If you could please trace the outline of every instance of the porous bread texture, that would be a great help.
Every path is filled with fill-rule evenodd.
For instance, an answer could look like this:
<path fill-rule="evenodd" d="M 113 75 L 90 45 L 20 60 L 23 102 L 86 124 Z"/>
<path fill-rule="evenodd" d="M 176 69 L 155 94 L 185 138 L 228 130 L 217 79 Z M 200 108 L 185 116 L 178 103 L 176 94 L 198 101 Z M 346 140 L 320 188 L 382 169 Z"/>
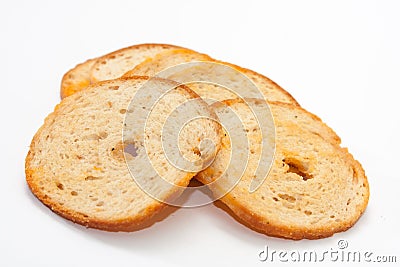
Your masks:
<path fill-rule="evenodd" d="M 287 91 L 275 82 L 269 78 L 259 73 L 249 69 L 241 67 L 237 65 L 231 63 L 220 61 L 216 61 L 219 63 L 230 67 L 243 74 L 249 78 L 261 92 L 263 95 L 265 100 L 273 102 L 281 102 L 291 104 L 296 106 L 300 106 L 296 99 Z"/>
<path fill-rule="evenodd" d="M 149 76 L 157 76 L 158 73 L 163 71 L 169 68 L 183 63 L 194 62 L 199 62 L 203 61 L 208 62 L 213 60 L 210 56 L 193 51 L 188 49 L 183 48 L 181 49 L 176 49 L 162 52 L 158 54 L 153 58 L 149 58 L 136 66 L 132 69 L 126 72 L 122 77 L 129 77 L 138 75 Z"/>
<path fill-rule="evenodd" d="M 268 101 L 279 101 L 298 105 L 297 101 L 286 91 L 277 84 L 268 78 L 254 71 L 229 63 L 216 60 L 207 55 L 189 49 L 167 44 L 140 44 L 118 50 L 95 59 L 88 60 L 87 62 L 79 64 L 64 75 L 61 85 L 61 99 L 85 88 L 90 84 L 100 81 L 122 77 L 131 77 L 141 75 L 148 76 L 152 76 L 169 67 L 184 63 L 196 61 L 204 61 L 213 62 L 226 65 L 240 72 L 249 78 L 262 93 Z M 210 85 L 209 90 L 216 90 L 215 86 Z M 172 79 L 178 77 L 162 77 Z M 235 85 L 240 87 L 240 84 Z M 231 97 L 223 99 L 230 99 Z"/>
<path fill-rule="evenodd" d="M 360 165 L 345 148 L 341 148 L 336 139 L 330 137 L 332 133 L 330 129 L 323 130 L 324 126 L 321 121 L 301 108 L 276 102 L 269 103 L 275 124 L 276 151 L 270 172 L 260 187 L 253 193 L 249 193 L 249 187 L 257 167 L 260 150 L 260 130 L 256 126 L 255 119 L 247 105 L 241 100 L 224 101 L 225 105 L 214 104 L 217 115 L 228 107 L 232 109 L 243 118 L 243 123 L 248 133 L 250 154 L 246 171 L 234 188 L 220 199 L 241 219 L 248 225 L 268 235 L 292 239 L 316 239 L 330 236 L 337 232 L 344 231 L 351 227 L 360 217 L 365 210 L 369 199 L 369 185 L 363 169 Z M 214 194 L 219 195 L 226 193 L 235 183 L 234 178 L 239 174 L 232 172 L 226 172 L 230 159 L 230 146 L 229 132 L 222 139 L 222 147 L 215 160 L 211 166 L 196 176 L 198 180 L 210 187 Z M 261 100 L 246 100 L 252 101 L 261 106 L 267 104 Z M 259 164 L 268 164 L 263 161 Z"/>
<path fill-rule="evenodd" d="M 162 124 L 174 108 L 190 100 L 194 112 L 203 115 L 215 116 L 209 109 L 207 104 L 188 88 L 166 80 L 152 79 L 151 89 L 147 95 L 157 92 L 165 85 L 177 88 L 168 92 L 157 104 L 155 108 L 157 113 L 152 115 L 142 139 L 129 132 L 123 137 L 124 124 L 127 114 L 134 116 L 143 110 L 141 106 L 129 106 L 132 99 L 143 85 L 149 82 L 147 77 L 137 77 L 130 79 L 122 79 L 103 82 L 90 86 L 85 90 L 64 99 L 46 119 L 43 125 L 34 136 L 26 160 L 26 178 L 29 186 L 34 195 L 53 211 L 68 219 L 85 226 L 110 231 L 129 231 L 138 229 L 167 204 L 161 202 L 178 196 L 196 173 L 177 168 L 167 160 L 160 144 Z M 212 140 L 218 150 L 220 138 L 220 127 L 213 119 L 199 119 L 183 129 L 179 137 L 181 153 L 187 158 L 203 162 L 209 161 L 214 155 L 212 149 L 200 143 L 206 139 Z M 154 173 L 149 170 L 141 170 L 146 187 L 158 193 L 159 201 L 154 199 L 142 190 L 133 179 L 127 164 L 132 167 L 147 155 L 155 169 L 162 178 L 170 183 L 182 187 L 176 188 L 171 185 L 159 184 L 153 176 L 146 180 L 147 175 Z M 149 141 L 153 146 L 145 148 L 141 145 Z M 135 151 L 126 151 L 127 146 L 135 146 Z M 146 93 L 141 100 L 146 101 Z"/>
<path fill-rule="evenodd" d="M 94 59 L 87 60 L 86 62 L 79 64 L 64 75 L 61 84 L 60 94 L 62 99 L 84 89 L 93 83 L 100 81 L 118 78 L 127 71 L 133 68 L 138 64 L 147 59 L 153 57 L 159 53 L 168 50 L 181 49 L 180 47 L 166 44 L 140 44 L 120 49 Z"/>
<path fill-rule="evenodd" d="M 155 76 L 173 80 L 184 83 L 198 80 L 205 81 L 210 83 L 206 85 L 199 85 L 202 83 L 192 82 L 189 86 L 193 91 L 208 90 L 210 94 L 214 94 L 214 98 L 220 100 L 230 99 L 238 97 L 240 98 L 245 97 L 239 93 L 245 88 L 249 91 L 247 97 L 264 98 L 269 101 L 278 101 L 298 105 L 297 101 L 287 92 L 277 84 L 268 78 L 256 72 L 238 66 L 230 63 L 220 61 L 213 59 L 207 55 L 198 53 L 187 49 L 177 49 L 159 53 L 157 56 L 148 59 L 123 75 L 123 77 L 129 77 L 137 75 Z M 228 90 L 232 91 L 228 94 L 219 94 L 221 84 L 217 85 L 211 83 L 220 78 L 224 77 Z M 184 63 L 191 63 L 194 62 L 204 62 L 205 64 L 195 64 L 181 65 Z M 249 86 L 244 79 L 250 80 L 248 82 L 253 84 Z M 223 69 L 219 65 L 227 67 Z M 215 75 L 215 79 L 211 78 Z"/>
<path fill-rule="evenodd" d="M 98 59 L 92 68 L 90 77 L 91 83 L 118 78 L 128 71 L 132 69 L 142 62 L 148 59 L 153 57 L 162 52 L 172 50 L 179 49 L 183 49 L 177 46 L 165 44 L 142 44 L 121 49 L 106 55 Z M 148 76 L 147 74 L 142 76 Z"/>

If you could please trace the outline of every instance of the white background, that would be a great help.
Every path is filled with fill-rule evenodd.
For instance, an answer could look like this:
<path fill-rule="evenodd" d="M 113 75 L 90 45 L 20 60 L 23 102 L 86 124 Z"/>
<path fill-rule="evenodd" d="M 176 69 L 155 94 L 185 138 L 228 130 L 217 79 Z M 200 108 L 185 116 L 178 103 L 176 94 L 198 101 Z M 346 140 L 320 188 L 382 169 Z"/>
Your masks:
<path fill-rule="evenodd" d="M 258 253 L 267 245 L 272 249 L 325 251 L 337 247 L 338 239 L 348 240 L 350 251 L 371 251 L 378 255 L 397 255 L 400 262 L 399 235 L 399 151 L 400 121 L 399 117 L 400 31 L 400 1 L 240 1 L 158 1 L 96 1 L 2 1 L 0 5 L 0 69 L 2 94 L 1 101 L 1 158 L 2 170 L 0 188 L 0 266 L 162 266 L 226 264 L 233 266 L 269 265 L 258 261 Z M 24 161 L 31 139 L 47 115 L 59 101 L 59 87 L 62 74 L 80 62 L 129 45 L 148 42 L 171 43 L 207 53 L 213 57 L 250 68 L 269 76 L 292 94 L 302 106 L 317 114 L 341 136 L 344 144 L 364 166 L 370 182 L 371 198 L 366 213 L 352 229 L 329 238 L 315 241 L 290 241 L 267 237 L 248 229 L 233 219 L 224 211 L 214 205 L 193 209 L 179 209 L 162 221 L 142 231 L 131 233 L 110 233 L 87 229 L 69 222 L 55 215 L 32 196 L 25 182 Z"/>

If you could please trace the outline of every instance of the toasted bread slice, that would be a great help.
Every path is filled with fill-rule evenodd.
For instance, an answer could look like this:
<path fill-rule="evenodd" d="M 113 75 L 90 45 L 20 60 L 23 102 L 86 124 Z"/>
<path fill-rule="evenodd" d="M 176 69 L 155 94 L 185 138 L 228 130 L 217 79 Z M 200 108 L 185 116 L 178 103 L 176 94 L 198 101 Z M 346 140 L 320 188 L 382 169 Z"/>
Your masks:
<path fill-rule="evenodd" d="M 258 162 L 260 153 L 262 136 L 249 107 L 242 101 L 237 99 L 222 102 L 226 105 L 214 104 L 217 115 L 222 114 L 228 109 L 234 110 L 242 120 L 245 129 L 248 134 L 248 140 L 243 140 L 243 148 L 249 139 L 249 155 L 247 168 L 235 186 L 236 168 L 228 168 L 231 154 L 229 132 L 223 137 L 221 149 L 212 165 L 195 177 L 204 184 L 208 184 L 215 195 L 222 196 L 221 200 L 243 221 L 248 225 L 268 235 L 292 239 L 316 239 L 330 236 L 337 232 L 344 231 L 353 225 L 360 217 L 366 208 L 369 197 L 369 185 L 363 169 L 347 150 L 339 146 L 329 128 L 324 130 L 325 125 L 321 121 L 299 107 L 275 102 L 269 103 L 275 126 L 268 130 L 272 136 L 275 128 L 275 140 L 276 148 L 270 171 L 261 185 L 256 191 L 250 193 L 249 189 L 258 164 L 270 164 L 266 162 Z M 257 108 L 263 108 L 267 102 L 260 100 L 248 100 L 253 102 Z"/>
<path fill-rule="evenodd" d="M 82 90 L 90 85 L 90 72 L 93 66 L 97 62 L 97 58 L 93 59 L 90 59 L 83 63 L 79 64 L 75 67 L 67 72 L 62 79 L 61 86 L 60 95 L 62 99 L 77 92 Z"/>
<path fill-rule="evenodd" d="M 124 74 L 122 77 L 130 77 L 139 75 L 148 76 L 155 76 L 160 72 L 170 67 L 189 62 L 194 62 L 203 61 L 208 62 L 214 60 L 209 55 L 203 54 L 187 49 L 175 49 L 173 50 L 165 51 L 160 53 L 154 57 L 148 59 L 139 64 L 135 67 Z"/>
<path fill-rule="evenodd" d="M 259 89 L 267 101 L 278 102 L 288 103 L 296 106 L 300 106 L 296 99 L 288 92 L 276 83 L 267 77 L 259 73 L 249 69 L 241 67 L 231 63 L 226 62 L 218 61 L 218 63 L 226 65 L 240 72 L 249 78 Z"/>
<path fill-rule="evenodd" d="M 184 158 L 199 165 L 209 162 L 215 154 L 220 142 L 220 126 L 213 120 L 207 118 L 214 116 L 208 105 L 192 91 L 186 87 L 167 80 L 155 79 L 149 80 L 145 77 L 136 77 L 131 79 L 123 79 L 101 82 L 90 86 L 84 90 L 64 99 L 46 119 L 43 125 L 34 136 L 26 160 L 26 177 L 28 185 L 35 196 L 53 211 L 65 218 L 85 226 L 110 231 L 129 231 L 138 229 L 175 197 L 179 195 L 196 172 L 191 169 L 183 169 L 172 163 L 175 159 L 165 154 L 172 150 L 163 151 L 164 139 L 173 137 L 164 122 L 173 115 L 178 119 L 181 114 L 191 113 L 201 118 L 192 121 L 180 130 L 178 138 L 180 151 Z M 160 94 L 165 86 L 173 88 L 161 98 L 153 108 L 145 128 L 135 128 L 134 119 L 144 120 L 142 116 L 148 101 L 155 95 Z M 174 113 L 175 108 L 179 107 L 189 102 L 185 113 Z M 134 98 L 140 104 L 130 105 Z M 141 90 L 146 84 L 147 90 Z M 143 164 L 148 159 L 149 164 Z M 166 134 L 162 134 L 166 128 Z"/>
<path fill-rule="evenodd" d="M 232 73 L 228 75 L 225 73 L 220 73 L 220 76 L 226 75 L 226 80 L 231 79 L 230 82 L 233 88 L 229 88 L 235 91 L 235 87 L 242 87 L 243 79 L 239 75 L 244 75 L 255 85 L 254 88 L 259 90 L 268 101 L 278 101 L 288 103 L 295 105 L 299 105 L 295 99 L 287 92 L 277 84 L 268 78 L 254 71 L 240 67 L 236 65 L 229 63 L 215 60 L 207 55 L 184 49 L 176 49 L 162 52 L 156 56 L 148 59 L 123 75 L 123 77 L 129 77 L 138 75 L 153 76 L 175 80 L 180 82 L 187 81 L 188 77 L 194 73 L 204 72 L 208 75 L 216 68 L 210 63 L 224 65 L 237 71 L 237 74 Z M 214 94 L 214 98 L 221 99 L 230 99 L 235 94 L 229 94 L 224 98 L 223 94 L 218 93 L 222 90 L 217 88 L 218 86 L 211 84 L 207 86 L 196 83 L 192 83 L 189 87 L 193 86 L 192 90 L 210 90 L 210 94 Z M 177 68 L 172 71 L 164 71 L 169 68 L 188 62 L 208 62 L 210 66 L 202 65 L 188 65 L 187 69 L 181 68 Z M 224 72 L 221 69 L 216 71 Z M 236 84 L 232 83 L 236 79 Z M 230 72 L 228 68 L 226 72 Z"/>
<path fill-rule="evenodd" d="M 166 44 L 140 44 L 118 50 L 94 59 L 91 59 L 83 63 L 79 64 L 64 75 L 61 84 L 60 94 L 62 98 L 66 97 L 84 89 L 90 84 L 100 81 L 118 78 L 127 71 L 133 68 L 138 64 L 145 60 L 154 56 L 163 51 L 177 49 L 181 49 L 180 47 Z"/>
<path fill-rule="evenodd" d="M 90 77 L 91 79 L 91 83 L 118 78 L 128 71 L 134 68 L 139 64 L 148 59 L 154 57 L 158 54 L 162 52 L 167 51 L 178 49 L 184 49 L 177 46 L 165 44 L 141 44 L 121 49 L 103 56 L 97 60 L 92 69 Z"/>

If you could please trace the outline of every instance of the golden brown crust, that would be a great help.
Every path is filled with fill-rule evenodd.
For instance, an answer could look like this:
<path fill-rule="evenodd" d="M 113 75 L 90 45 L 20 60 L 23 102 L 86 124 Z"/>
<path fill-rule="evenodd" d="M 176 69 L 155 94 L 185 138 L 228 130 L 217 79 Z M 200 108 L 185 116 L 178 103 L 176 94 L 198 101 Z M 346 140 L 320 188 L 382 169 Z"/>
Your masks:
<path fill-rule="evenodd" d="M 272 218 L 266 218 L 252 211 L 249 207 L 245 206 L 242 202 L 234 197 L 229 193 L 220 199 L 237 217 L 238 221 L 244 224 L 254 230 L 269 236 L 296 240 L 307 239 L 317 239 L 329 237 L 336 233 L 345 231 L 352 227 L 360 218 L 366 209 L 369 199 L 369 194 L 370 194 L 368 181 L 363 169 L 358 161 L 354 160 L 351 154 L 346 149 L 342 149 L 346 152 L 342 154 L 354 166 L 362 173 L 363 180 L 363 184 L 366 189 L 366 194 L 364 197 L 362 205 L 358 207 L 358 212 L 351 219 L 340 224 L 335 224 L 325 225 L 322 227 L 315 228 L 292 226 L 277 221 Z"/>
<path fill-rule="evenodd" d="M 332 128 L 330 128 L 327 124 L 323 122 L 321 118 L 320 118 L 316 115 L 310 112 L 298 105 L 293 105 L 289 103 L 276 101 L 268 101 L 268 103 L 274 105 L 284 107 L 291 109 L 296 109 L 303 113 L 307 114 L 307 116 L 309 116 L 314 120 L 321 124 L 323 124 L 326 129 L 330 132 L 331 139 L 329 141 L 333 144 L 341 145 L 341 139 Z M 222 101 L 225 105 L 230 106 L 235 104 L 236 103 L 241 103 L 245 102 L 241 99 L 228 99 L 223 101 Z"/>
<path fill-rule="evenodd" d="M 177 54 L 182 55 L 194 55 L 194 54 L 198 56 L 198 60 L 196 61 L 216 61 L 208 55 L 203 53 L 200 53 L 190 49 L 184 48 L 181 48 L 177 49 L 171 50 L 161 54 L 158 54 L 154 59 L 150 58 L 137 65 L 136 67 L 130 70 L 120 77 L 130 77 L 138 75 L 137 73 L 139 70 L 139 74 L 142 75 L 140 72 L 141 69 L 153 61 L 156 60 L 166 57 L 173 56 Z"/>
<path fill-rule="evenodd" d="M 185 48 L 173 45 L 167 44 L 146 43 L 144 44 L 140 44 L 131 46 L 114 51 L 100 57 L 98 59 L 94 65 L 92 66 L 92 70 L 95 69 L 96 68 L 98 64 L 102 64 L 102 62 L 116 58 L 119 55 L 123 54 L 127 51 L 142 49 L 147 48 L 147 49 L 160 47 L 158 48 L 173 49 L 185 49 Z M 91 71 L 90 75 L 90 79 L 91 83 L 95 83 L 99 81 L 92 75 L 92 71 Z"/>
<path fill-rule="evenodd" d="M 91 72 L 97 63 L 111 58 L 119 54 L 129 50 L 135 49 L 139 49 L 156 47 L 175 48 L 179 49 L 182 47 L 166 44 L 145 43 L 124 48 L 118 50 L 99 57 L 98 58 L 90 59 L 84 62 L 77 65 L 66 73 L 63 76 L 61 84 L 60 93 L 61 99 L 62 99 L 84 89 L 91 84 Z M 79 79 L 76 79 L 76 76 L 83 76 Z"/>
<path fill-rule="evenodd" d="M 92 228 L 115 232 L 118 231 L 131 231 L 141 227 L 139 226 L 158 212 L 162 210 L 166 205 L 160 202 L 156 203 L 148 208 L 145 212 L 135 217 L 126 218 L 118 220 L 110 221 L 95 218 L 91 218 L 84 214 L 68 209 L 61 205 L 56 201 L 54 201 L 47 195 L 43 191 L 36 182 L 36 179 L 42 175 L 40 169 L 35 170 L 30 168 L 30 163 L 34 157 L 35 145 L 39 137 L 45 126 L 45 123 L 37 132 L 33 138 L 25 162 L 26 181 L 32 193 L 45 205 L 54 212 L 64 218 L 81 225 Z M 56 116 L 59 109 L 59 105 L 57 105 L 54 110 L 44 121 L 51 121 Z M 134 77 L 131 79 L 147 79 L 147 77 Z M 100 83 L 105 85 L 109 81 L 105 81 Z"/>
<path fill-rule="evenodd" d="M 191 54 L 195 53 L 204 56 L 204 61 L 208 61 L 226 65 L 248 76 L 255 76 L 262 80 L 271 85 L 274 90 L 278 91 L 285 96 L 287 102 L 285 103 L 296 106 L 300 106 L 299 104 L 292 95 L 281 87 L 275 82 L 263 75 L 252 70 L 244 68 L 234 64 L 218 60 L 212 58 L 206 54 L 202 54 L 198 52 L 185 48 L 170 51 L 170 55 L 177 54 Z M 122 77 L 129 77 L 137 75 L 136 73 L 142 69 L 142 67 L 146 65 L 154 59 L 147 59 L 147 60 L 138 65 L 133 69 L 125 73 Z"/>
<path fill-rule="evenodd" d="M 90 83 L 90 72 L 91 68 L 97 60 L 97 58 L 93 58 L 95 59 L 90 59 L 84 62 L 77 65 L 66 73 L 63 76 L 61 83 L 60 95 L 61 99 L 62 99 L 86 88 Z M 82 76 L 78 80 L 76 76 Z"/>
<path fill-rule="evenodd" d="M 104 55 L 98 58 L 97 59 L 97 64 L 101 64 L 101 61 L 115 58 L 115 57 L 128 51 L 146 48 L 154 48 L 158 47 L 165 48 L 170 48 L 183 49 L 183 47 L 167 44 L 149 43 L 145 43 L 143 44 L 133 45 L 128 47 L 122 48 Z"/>
<path fill-rule="evenodd" d="M 60 111 L 61 105 L 71 105 L 75 100 L 74 96 L 70 98 L 66 98 L 62 103 L 57 105 L 52 113 L 45 119 L 45 123 L 42 125 L 34 136 L 30 145 L 30 149 L 25 160 L 25 170 L 27 183 L 32 193 L 45 205 L 55 213 L 82 226 L 114 232 L 119 231 L 133 231 L 142 229 L 143 227 L 147 227 L 149 222 L 155 214 L 157 214 L 170 205 L 157 201 L 150 205 L 142 212 L 133 216 L 109 220 L 86 215 L 67 208 L 49 197 L 41 187 L 38 182 L 43 175 L 43 171 L 40 167 L 36 168 L 31 168 L 31 163 L 34 157 L 36 149 L 35 147 L 40 137 L 48 122 L 51 122 L 57 115 Z M 180 180 L 181 181 L 175 185 L 182 187 L 186 187 L 195 173 L 187 173 L 187 175 Z M 179 87 L 183 89 L 185 93 L 189 93 L 190 97 L 196 98 L 200 97 L 185 86 L 180 85 Z M 138 76 L 120 80 L 130 80 L 135 79 L 148 80 L 148 77 Z M 166 197 L 168 199 L 178 192 L 176 190 L 168 193 Z M 109 83 L 114 81 L 102 81 L 95 86 L 97 86 Z M 83 91 L 76 94 L 76 97 L 78 97 L 86 92 Z M 163 79 L 156 78 L 159 80 L 165 80 Z"/>
<path fill-rule="evenodd" d="M 333 138 L 331 141 L 334 141 L 331 143 L 339 144 L 337 145 L 341 144 L 341 138 L 337 135 L 335 131 L 325 123 L 323 122 L 321 118 L 314 114 L 308 111 L 300 106 L 294 106 L 288 103 L 280 102 L 277 101 L 273 102 L 268 102 L 279 106 L 281 106 L 289 108 L 293 108 L 301 110 L 301 112 L 305 113 L 316 121 L 317 121 L 322 124 L 330 131 Z"/>
<path fill-rule="evenodd" d="M 358 210 L 358 214 L 355 214 L 350 220 L 338 225 L 339 224 L 325 225 L 324 227 L 312 228 L 305 227 L 301 228 L 297 226 L 293 227 L 279 223 L 267 219 L 253 212 L 239 201 L 228 194 L 220 200 L 227 205 L 236 215 L 248 225 L 269 236 L 276 237 L 281 237 L 294 240 L 309 239 L 317 239 L 329 237 L 339 232 L 344 232 L 353 226 L 360 218 L 366 209 L 369 199 L 370 193 L 368 181 L 364 171 L 360 163 L 353 159 L 352 155 L 345 149 L 346 153 L 343 153 L 347 160 L 351 162 L 352 166 L 356 165 L 360 172 L 362 172 L 363 181 L 367 193 L 362 204 Z"/>
<path fill-rule="evenodd" d="M 343 159 L 347 165 L 351 167 L 358 178 L 363 180 L 359 183 L 362 193 L 360 193 L 361 203 L 356 206 L 356 212 L 352 213 L 351 216 L 340 222 L 332 221 L 323 225 L 305 225 L 301 226 L 297 225 L 292 225 L 285 221 L 280 220 L 278 216 L 273 216 L 265 217 L 264 214 L 256 212 L 253 206 L 249 206 L 249 203 L 242 198 L 238 198 L 237 194 L 228 193 L 220 199 L 230 210 L 234 215 L 237 220 L 252 229 L 269 236 L 286 238 L 295 240 L 306 239 L 316 239 L 328 237 L 338 232 L 345 231 L 351 227 L 357 222 L 364 212 L 367 206 L 369 199 L 369 184 L 364 170 L 359 162 L 353 158 L 346 148 L 342 148 L 335 142 L 330 142 L 333 149 L 338 153 L 338 157 Z M 273 104 L 301 110 L 320 123 L 322 123 L 320 119 L 313 114 L 306 111 L 300 107 L 291 105 L 286 103 L 276 102 L 269 102 Z M 216 184 L 209 187 L 215 196 L 219 196 L 225 191 Z M 232 99 L 221 101 L 226 105 L 231 106 L 237 103 L 244 103 L 244 99 Z M 208 177 L 212 177 L 214 173 L 219 173 L 210 167 L 202 173 Z M 211 181 L 201 175 L 195 178 L 205 184 Z M 215 103 L 216 107 L 222 103 Z"/>
<path fill-rule="evenodd" d="M 128 232 L 140 230 L 148 226 L 148 222 L 157 214 L 159 213 L 169 205 L 161 202 L 157 202 L 147 208 L 141 214 L 134 217 L 128 217 L 117 220 L 106 220 L 90 217 L 84 214 L 68 209 L 61 205 L 56 201 L 52 201 L 38 186 L 34 181 L 35 175 L 41 175 L 35 173 L 35 171 L 28 168 L 26 170 L 26 177 L 27 183 L 32 193 L 46 206 L 52 211 L 62 217 L 85 227 L 114 232 L 122 231 L 123 232 Z M 193 177 L 193 174 L 188 174 L 189 178 L 184 178 L 189 181 L 185 184 L 181 184 L 178 186 L 187 186 L 191 177 Z M 26 165 L 30 162 L 30 152 L 29 151 L 26 161 Z"/>
<path fill-rule="evenodd" d="M 269 78 L 259 73 L 249 69 L 241 67 L 232 63 L 216 60 L 215 61 L 215 62 L 229 66 L 241 72 L 246 75 L 246 74 L 250 74 L 256 76 L 270 84 L 277 90 L 279 91 L 286 96 L 288 100 L 288 104 L 290 104 L 296 106 L 300 106 L 300 105 L 294 97 L 287 91 L 275 82 Z"/>

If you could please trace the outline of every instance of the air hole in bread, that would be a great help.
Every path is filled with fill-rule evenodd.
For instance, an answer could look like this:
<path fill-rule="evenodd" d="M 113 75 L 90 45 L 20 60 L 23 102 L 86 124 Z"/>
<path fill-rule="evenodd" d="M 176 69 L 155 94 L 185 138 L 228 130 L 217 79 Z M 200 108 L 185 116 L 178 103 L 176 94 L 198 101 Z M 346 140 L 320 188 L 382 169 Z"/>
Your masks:
<path fill-rule="evenodd" d="M 280 200 L 276 197 L 273 197 L 272 199 L 277 202 Z"/>
<path fill-rule="evenodd" d="M 120 111 L 119 111 L 121 114 L 125 114 L 126 113 L 126 109 L 120 109 Z"/>
<path fill-rule="evenodd" d="M 353 184 L 357 184 L 358 182 L 358 176 L 359 176 L 357 171 L 355 167 L 354 169 L 353 165 L 351 168 L 353 173 L 353 178 L 352 180 Z"/>
<path fill-rule="evenodd" d="M 104 205 L 104 201 L 101 201 L 97 203 L 96 206 L 103 206 Z"/>
<path fill-rule="evenodd" d="M 64 154 L 60 153 L 59 155 L 61 159 L 69 159 L 69 155 L 68 154 Z"/>
<path fill-rule="evenodd" d="M 75 191 L 71 191 L 70 193 L 72 196 L 76 196 L 79 194 Z"/>
<path fill-rule="evenodd" d="M 325 138 L 318 132 L 317 132 L 310 130 L 311 133 L 323 139 Z M 308 143 L 311 145 L 313 145 L 313 143 L 311 142 Z M 318 149 L 315 148 L 313 149 L 318 151 Z M 333 163 L 332 161 L 331 163 Z"/>
<path fill-rule="evenodd" d="M 287 173 L 294 173 L 302 177 L 303 180 L 306 181 L 313 178 L 313 175 L 309 173 L 308 172 L 308 164 L 304 163 L 301 161 L 297 159 L 293 158 L 286 158 L 282 161 L 289 167 L 287 171 Z"/>
<path fill-rule="evenodd" d="M 115 145 L 115 146 L 111 148 L 111 154 L 113 157 L 113 158 L 121 161 L 124 160 L 123 153 L 122 153 L 124 148 L 124 144 L 123 146 L 122 142 L 120 142 Z"/>
<path fill-rule="evenodd" d="M 97 141 L 102 140 L 106 138 L 107 138 L 108 134 L 105 132 L 101 132 L 97 134 L 91 134 L 87 135 L 82 138 L 84 140 Z"/>
<path fill-rule="evenodd" d="M 198 147 L 194 147 L 192 150 L 194 154 L 199 155 L 197 156 L 201 156 L 201 152 Z"/>
<path fill-rule="evenodd" d="M 62 183 L 56 182 L 56 185 L 59 190 L 64 190 L 64 185 Z"/>
<path fill-rule="evenodd" d="M 287 194 L 278 194 L 278 197 L 291 203 L 295 202 L 296 200 L 296 198 Z"/>
<path fill-rule="evenodd" d="M 118 90 L 119 88 L 119 86 L 109 86 L 108 89 L 113 90 Z"/>
<path fill-rule="evenodd" d="M 98 180 L 102 178 L 100 177 L 93 176 L 89 175 L 91 176 L 86 176 L 85 179 L 85 181 L 94 180 Z"/>
<path fill-rule="evenodd" d="M 308 210 L 305 210 L 304 213 L 308 216 L 312 215 L 312 212 Z"/>

